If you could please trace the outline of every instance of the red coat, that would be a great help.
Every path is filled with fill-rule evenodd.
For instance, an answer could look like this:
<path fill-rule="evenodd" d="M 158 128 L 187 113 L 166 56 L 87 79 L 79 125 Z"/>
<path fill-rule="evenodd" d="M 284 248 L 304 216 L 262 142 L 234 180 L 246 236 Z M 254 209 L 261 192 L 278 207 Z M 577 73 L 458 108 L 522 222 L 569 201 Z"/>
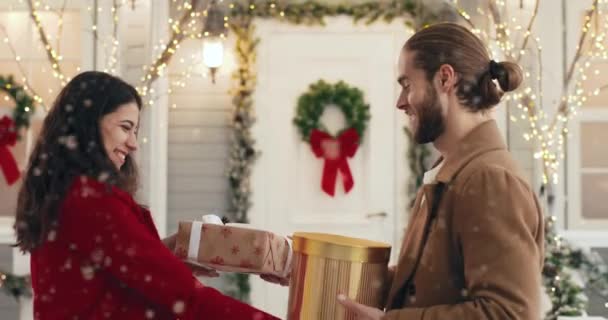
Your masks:
<path fill-rule="evenodd" d="M 110 187 L 97 181 L 83 177 L 75 181 L 68 191 L 60 207 L 58 228 L 56 232 L 50 232 L 46 242 L 31 253 L 31 272 L 34 295 L 34 319 L 262 319 L 277 319 L 250 306 L 223 295 L 213 288 L 204 286 L 193 277 L 191 270 L 168 250 L 160 239 L 149 212 L 140 208 L 128 194 L 115 187 Z"/>

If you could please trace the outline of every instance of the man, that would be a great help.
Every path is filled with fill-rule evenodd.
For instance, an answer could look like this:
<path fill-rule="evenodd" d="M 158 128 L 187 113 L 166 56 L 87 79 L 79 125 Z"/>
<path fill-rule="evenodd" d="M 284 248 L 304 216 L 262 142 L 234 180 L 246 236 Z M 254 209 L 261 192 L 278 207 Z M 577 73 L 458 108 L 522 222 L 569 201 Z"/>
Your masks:
<path fill-rule="evenodd" d="M 540 296 L 544 238 L 543 217 L 535 195 L 506 148 L 497 126 L 490 114 L 504 92 L 516 89 L 522 81 L 522 72 L 515 63 L 491 61 L 483 43 L 467 29 L 455 24 L 443 23 L 433 25 L 418 32 L 407 41 L 400 54 L 398 81 L 402 88 L 396 107 L 406 113 L 417 143 L 432 143 L 442 155 L 433 168 L 424 175 L 424 183 L 417 195 L 396 268 L 391 268 L 391 281 L 384 311 L 359 304 L 342 295 L 337 298 L 347 309 L 358 315 L 357 319 L 407 320 L 464 319 L 538 319 L 540 315 Z"/>

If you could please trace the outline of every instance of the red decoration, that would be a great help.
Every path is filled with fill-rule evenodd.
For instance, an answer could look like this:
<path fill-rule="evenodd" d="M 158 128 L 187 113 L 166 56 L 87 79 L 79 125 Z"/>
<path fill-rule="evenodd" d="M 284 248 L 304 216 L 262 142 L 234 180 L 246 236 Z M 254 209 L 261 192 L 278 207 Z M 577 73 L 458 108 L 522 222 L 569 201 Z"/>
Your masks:
<path fill-rule="evenodd" d="M 240 250 L 238 245 L 234 245 L 231 250 L 232 254 L 234 255 L 238 254 Z"/>
<path fill-rule="evenodd" d="M 313 153 L 318 157 L 325 159 L 322 177 L 322 181 L 321 185 L 324 192 L 333 197 L 335 193 L 335 186 L 338 172 L 341 173 L 345 192 L 347 193 L 354 187 L 354 181 L 348 163 L 347 158 L 352 158 L 355 154 L 358 148 L 360 138 L 357 132 L 354 128 L 349 128 L 341 133 L 336 139 L 325 132 L 315 129 L 311 130 L 310 143 Z"/>
<path fill-rule="evenodd" d="M 262 248 L 258 246 L 255 246 L 254 250 L 254 254 L 258 256 L 261 256 L 263 252 Z"/>
<path fill-rule="evenodd" d="M 228 238 L 232 233 L 232 231 L 228 228 L 223 228 L 221 231 L 222 234 L 224 238 Z"/>
<path fill-rule="evenodd" d="M 218 256 L 214 257 L 216 258 L 211 259 L 211 261 L 209 261 L 213 264 L 222 265 L 224 264 L 224 259 L 222 257 Z"/>
<path fill-rule="evenodd" d="M 9 186 L 13 184 L 20 178 L 20 173 L 16 162 L 8 147 L 16 145 L 17 137 L 15 124 L 11 118 L 4 116 L 0 121 L 0 167 Z"/>
<path fill-rule="evenodd" d="M 248 268 L 249 269 L 254 267 L 253 263 L 249 260 L 247 259 L 245 259 L 241 261 L 240 266 L 240 267 L 244 268 Z"/>

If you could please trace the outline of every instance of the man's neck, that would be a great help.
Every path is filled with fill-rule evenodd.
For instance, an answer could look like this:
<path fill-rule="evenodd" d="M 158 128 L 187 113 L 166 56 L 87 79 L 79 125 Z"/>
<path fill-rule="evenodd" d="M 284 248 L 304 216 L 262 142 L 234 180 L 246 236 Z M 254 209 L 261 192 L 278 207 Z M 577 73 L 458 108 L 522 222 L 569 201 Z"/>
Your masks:
<path fill-rule="evenodd" d="M 464 112 L 461 110 L 458 112 L 454 112 L 446 116 L 446 125 L 444 133 L 433 142 L 434 146 L 441 154 L 444 159 L 449 159 L 458 146 L 459 142 L 474 129 L 482 123 L 492 119 L 491 115 L 487 112 Z"/>

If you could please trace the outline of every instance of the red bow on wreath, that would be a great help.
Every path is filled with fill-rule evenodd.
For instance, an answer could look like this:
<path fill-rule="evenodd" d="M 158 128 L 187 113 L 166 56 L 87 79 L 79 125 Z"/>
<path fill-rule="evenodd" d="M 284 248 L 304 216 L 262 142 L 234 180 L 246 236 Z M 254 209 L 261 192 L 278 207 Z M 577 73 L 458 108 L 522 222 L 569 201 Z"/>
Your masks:
<path fill-rule="evenodd" d="M 354 181 L 346 158 L 352 158 L 356 153 L 359 143 L 359 136 L 357 132 L 354 128 L 349 128 L 341 133 L 336 139 L 327 133 L 316 129 L 312 130 L 310 136 L 310 144 L 313 152 L 317 157 L 321 157 L 325 159 L 321 186 L 324 192 L 333 197 L 335 193 L 335 187 L 338 171 L 342 174 L 343 185 L 346 193 L 350 191 L 354 185 Z"/>
<path fill-rule="evenodd" d="M 8 147 L 16 145 L 17 137 L 15 124 L 11 118 L 4 116 L 0 121 L 0 167 L 7 181 L 8 185 L 11 185 L 19 179 L 20 173 L 16 162 Z"/>

